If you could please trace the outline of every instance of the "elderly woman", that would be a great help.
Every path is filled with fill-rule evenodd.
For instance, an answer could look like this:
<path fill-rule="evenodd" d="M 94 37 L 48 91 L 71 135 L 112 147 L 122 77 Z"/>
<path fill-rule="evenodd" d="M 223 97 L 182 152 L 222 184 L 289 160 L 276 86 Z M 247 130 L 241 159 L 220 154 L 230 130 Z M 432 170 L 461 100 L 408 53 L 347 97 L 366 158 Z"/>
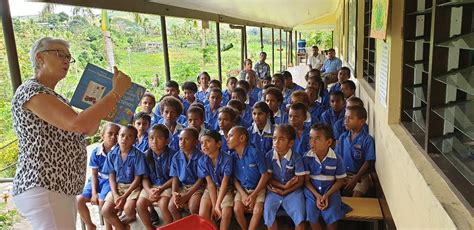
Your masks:
<path fill-rule="evenodd" d="M 131 85 L 131 79 L 115 67 L 112 91 L 87 109 L 79 113 L 74 110 L 65 98 L 55 92 L 55 85 L 67 75 L 71 63 L 75 62 L 69 51 L 69 43 L 63 40 L 46 37 L 35 42 L 30 51 L 30 57 L 34 70 L 34 76 L 22 84 L 16 91 L 12 101 L 13 122 L 16 134 L 19 140 L 19 157 L 16 174 L 13 183 L 13 200 L 21 214 L 26 217 L 34 229 L 75 229 L 76 213 L 76 207 L 75 196 L 80 194 L 85 180 L 87 155 L 86 150 L 85 135 L 92 135 L 97 132 L 100 121 L 109 113 Z"/>

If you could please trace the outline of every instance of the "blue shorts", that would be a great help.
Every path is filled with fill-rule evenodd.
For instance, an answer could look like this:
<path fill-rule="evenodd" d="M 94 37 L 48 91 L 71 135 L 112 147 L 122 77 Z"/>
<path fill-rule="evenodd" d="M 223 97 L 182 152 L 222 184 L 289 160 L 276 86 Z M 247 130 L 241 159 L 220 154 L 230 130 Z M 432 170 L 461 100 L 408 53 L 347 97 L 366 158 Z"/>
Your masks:
<path fill-rule="evenodd" d="M 98 194 L 99 200 L 100 200 L 104 201 L 107 194 L 110 190 L 109 180 L 107 179 L 103 179 L 99 178 L 98 181 L 99 179 L 98 190 L 97 188 Z M 92 187 L 91 178 L 89 178 L 83 190 L 82 195 L 84 197 L 90 199 L 92 196 Z"/>
<path fill-rule="evenodd" d="M 349 206 L 345 205 L 341 200 L 340 191 L 336 192 L 329 198 L 328 203 L 328 208 L 322 211 L 317 208 L 316 203 L 316 199 L 310 190 L 304 187 L 304 193 L 306 200 L 305 204 L 306 208 L 306 220 L 313 224 L 318 222 L 319 217 L 321 216 L 323 220 L 324 220 L 326 224 L 332 224 L 337 221 L 343 218 L 346 213 L 352 210 Z"/>

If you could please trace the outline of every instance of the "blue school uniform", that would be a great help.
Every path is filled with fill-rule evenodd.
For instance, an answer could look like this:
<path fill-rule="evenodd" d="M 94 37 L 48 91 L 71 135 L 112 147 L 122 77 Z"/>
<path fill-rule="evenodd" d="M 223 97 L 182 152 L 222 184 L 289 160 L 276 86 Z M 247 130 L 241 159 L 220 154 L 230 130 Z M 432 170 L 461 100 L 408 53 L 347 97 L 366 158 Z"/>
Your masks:
<path fill-rule="evenodd" d="M 330 147 L 325 158 L 321 162 L 315 152 L 309 151 L 305 154 L 303 160 L 306 174 L 309 174 L 311 184 L 316 189 L 319 194 L 323 195 L 328 192 L 335 182 L 335 180 L 346 177 L 343 160 L 340 156 L 336 154 Z M 304 193 L 306 200 L 305 204 L 306 208 L 306 220 L 312 223 L 316 223 L 321 215 L 326 224 L 331 224 L 343 218 L 346 212 L 350 210 L 350 208 L 344 206 L 342 202 L 340 193 L 338 190 L 328 198 L 328 208 L 322 211 L 317 208 L 316 203 L 316 198 L 309 189 L 304 188 Z"/>
<path fill-rule="evenodd" d="M 248 92 L 249 98 L 253 98 L 253 104 L 250 106 L 253 106 L 256 102 L 261 100 L 262 96 L 262 92 L 263 90 L 261 88 L 255 87 L 253 89 L 249 90 L 249 94 Z"/>
<path fill-rule="evenodd" d="M 141 137 L 141 142 L 139 138 L 137 138 L 137 142 L 133 145 L 137 148 L 142 152 L 146 152 L 149 148 L 148 137 L 148 132 L 145 132 L 142 138 Z"/>
<path fill-rule="evenodd" d="M 321 122 L 329 125 L 332 127 L 336 122 L 337 121 L 341 119 L 344 120 L 345 113 L 345 109 L 342 109 L 336 116 L 336 112 L 331 108 L 327 110 L 321 115 Z"/>
<path fill-rule="evenodd" d="M 252 146 L 246 145 L 241 159 L 238 154 L 235 150 L 231 150 L 231 155 L 233 159 L 234 178 L 238 180 L 243 189 L 251 190 L 255 189 L 263 173 L 267 172 L 268 169 L 265 161 L 264 156 L 260 151 Z"/>
<path fill-rule="evenodd" d="M 98 170 L 98 187 L 97 189 L 99 200 L 105 200 L 106 195 L 110 191 L 110 187 L 108 177 L 108 173 L 103 171 L 103 168 L 107 158 L 107 154 L 104 150 L 102 142 L 101 144 L 92 150 L 89 162 L 89 168 Z M 92 197 L 92 187 L 91 178 L 89 178 L 86 184 L 83 189 L 82 196 L 89 199 Z"/>
<path fill-rule="evenodd" d="M 324 107 L 321 103 L 316 101 L 316 103 L 315 101 L 311 107 L 310 106 L 308 112 L 310 113 L 311 117 L 312 124 L 319 123 L 321 120 L 321 114 L 325 112 L 325 108 Z"/>
<path fill-rule="evenodd" d="M 290 97 L 293 91 L 290 89 L 286 88 L 285 87 L 282 91 L 284 99 L 282 104 L 284 105 L 286 104 L 290 104 Z"/>
<path fill-rule="evenodd" d="M 302 156 L 310 149 L 309 142 L 310 135 L 309 135 L 311 127 L 305 124 L 301 137 L 296 136 L 294 144 L 292 148 L 293 153 L 296 153 Z"/>
<path fill-rule="evenodd" d="M 117 183 L 128 184 L 132 183 L 135 177 L 136 176 L 140 176 L 145 174 L 145 166 L 144 153 L 139 150 L 133 145 L 127 155 L 125 161 L 123 161 L 121 155 L 120 148 L 117 144 L 109 154 L 108 154 L 106 163 L 103 170 L 110 174 L 115 172 L 116 181 Z"/>
<path fill-rule="evenodd" d="M 187 114 L 187 112 L 192 103 L 190 103 L 188 100 L 184 99 L 182 100 L 183 104 L 183 115 L 186 116 Z M 199 103 L 203 104 L 204 103 L 197 98 L 195 98 L 195 101 L 193 103 Z"/>
<path fill-rule="evenodd" d="M 184 128 L 181 123 L 177 122 L 175 128 L 174 132 L 171 132 L 170 130 L 170 143 L 167 145 L 171 148 L 176 151 L 179 149 L 179 135 Z M 159 120 L 158 124 L 165 124 L 165 119 L 163 118 Z"/>
<path fill-rule="evenodd" d="M 238 126 L 242 126 L 248 129 L 250 126 L 251 128 L 252 123 L 248 122 L 248 121 L 243 119 L 239 116 L 236 121 L 236 123 Z"/>
<path fill-rule="evenodd" d="M 330 94 L 337 91 L 341 91 L 341 83 L 337 82 L 332 86 L 331 87 L 329 91 L 329 95 Z"/>
<path fill-rule="evenodd" d="M 330 108 L 330 95 L 327 89 L 322 89 L 322 96 L 320 93 L 320 96 L 317 101 L 321 103 L 323 107 L 323 109 L 327 110 L 328 109 Z"/>
<path fill-rule="evenodd" d="M 208 97 L 209 93 L 208 91 L 204 91 L 200 90 L 201 91 L 198 91 L 195 95 L 196 98 L 205 104 L 208 104 Z"/>
<path fill-rule="evenodd" d="M 212 163 L 212 159 L 206 155 L 205 155 L 199 160 L 198 167 L 199 168 L 198 173 L 198 177 L 205 179 L 205 177 L 210 176 L 216 187 L 216 188 L 220 188 L 224 176 L 228 176 L 230 178 L 233 174 L 233 166 L 232 157 L 226 153 L 221 151 L 217 158 L 216 167 Z M 229 179 L 229 186 L 231 184 Z"/>
<path fill-rule="evenodd" d="M 170 177 L 178 177 L 181 185 L 186 185 L 186 186 L 195 184 L 198 179 L 199 179 L 198 174 L 198 163 L 200 159 L 203 155 L 197 148 L 192 153 L 189 162 L 186 158 L 185 153 L 180 150 L 172 157 L 170 171 L 169 173 Z"/>
<path fill-rule="evenodd" d="M 219 132 L 221 136 L 222 141 L 221 144 L 221 151 L 225 153 L 230 154 L 230 149 L 228 147 L 224 132 L 221 130 L 219 130 Z"/>
<path fill-rule="evenodd" d="M 261 133 L 260 131 L 255 123 L 253 123 L 251 127 L 248 128 L 249 138 L 249 144 L 250 144 L 256 148 L 258 148 L 261 152 L 263 154 L 271 150 L 272 149 L 273 141 L 273 135 L 275 127 L 271 124 L 270 120 L 267 120 L 267 122 L 264 128 Z"/>
<path fill-rule="evenodd" d="M 157 122 L 153 123 L 156 124 L 162 124 L 164 123 L 160 123 L 160 120 L 164 119 L 162 115 L 161 114 L 159 106 L 156 106 L 155 109 L 154 114 L 155 112 Z M 177 119 L 177 122 L 181 124 L 182 125 L 186 123 L 187 121 L 187 117 L 185 115 L 181 114 L 180 114 Z"/>
<path fill-rule="evenodd" d="M 246 107 L 242 116 L 240 117 L 244 120 L 251 124 L 252 123 L 253 123 L 252 111 L 252 107 L 247 105 L 246 106 Z"/>
<path fill-rule="evenodd" d="M 296 226 L 306 219 L 305 206 L 299 204 L 305 203 L 303 189 L 299 187 L 298 189 L 284 196 L 279 195 L 270 191 L 267 192 L 264 204 L 264 214 L 263 214 L 265 225 L 270 226 L 274 223 L 278 210 L 282 207 L 292 220 Z M 268 172 L 272 173 L 272 178 L 284 185 L 295 176 L 303 176 L 305 173 L 302 156 L 298 154 L 293 154 L 291 148 L 280 161 L 277 151 L 271 150 L 266 154 L 266 159 L 268 167 Z"/>
<path fill-rule="evenodd" d="M 214 130 L 218 130 L 219 128 L 218 123 L 218 119 L 219 109 L 216 109 L 214 113 L 213 114 L 211 107 L 210 109 L 210 105 L 206 105 L 205 108 L 205 121 L 210 127 L 210 129 Z"/>
<path fill-rule="evenodd" d="M 367 130 L 362 128 L 360 132 L 352 142 L 351 139 L 352 132 L 348 131 L 342 134 L 339 139 L 337 143 L 335 151 L 342 157 L 344 161 L 345 169 L 348 173 L 356 174 L 360 169 L 364 162 L 374 160 L 376 159 L 375 152 L 375 145 L 373 137 L 368 134 Z"/>
<path fill-rule="evenodd" d="M 231 94 L 227 89 L 222 91 L 222 95 L 221 106 L 226 106 L 227 104 L 231 99 Z"/>
<path fill-rule="evenodd" d="M 276 125 L 287 123 L 288 123 L 288 113 L 281 109 L 277 109 L 279 110 L 274 114 L 274 118 L 275 124 Z"/>
<path fill-rule="evenodd" d="M 148 177 L 152 185 L 159 186 L 164 184 L 171 178 L 169 175 L 170 170 L 171 160 L 175 153 L 176 152 L 168 147 L 159 155 L 155 154 L 150 148 L 145 154 L 145 162 L 146 164 L 145 177 Z"/>
<path fill-rule="evenodd" d="M 336 121 L 334 125 L 332 125 L 333 135 L 334 133 L 334 139 L 337 140 L 338 140 L 341 135 L 348 130 L 345 129 L 344 120 L 345 119 L 341 119 L 337 121 Z"/>

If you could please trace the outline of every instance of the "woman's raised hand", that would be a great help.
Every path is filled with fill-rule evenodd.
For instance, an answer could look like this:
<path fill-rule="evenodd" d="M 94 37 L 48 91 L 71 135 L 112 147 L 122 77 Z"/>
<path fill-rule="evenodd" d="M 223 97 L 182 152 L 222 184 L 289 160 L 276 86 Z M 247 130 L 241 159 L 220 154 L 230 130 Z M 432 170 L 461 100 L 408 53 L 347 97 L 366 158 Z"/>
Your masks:
<path fill-rule="evenodd" d="M 128 89 L 130 88 L 131 84 L 131 78 L 127 75 L 121 71 L 115 66 L 114 67 L 113 87 L 113 91 L 117 92 L 120 96 L 123 96 Z"/>

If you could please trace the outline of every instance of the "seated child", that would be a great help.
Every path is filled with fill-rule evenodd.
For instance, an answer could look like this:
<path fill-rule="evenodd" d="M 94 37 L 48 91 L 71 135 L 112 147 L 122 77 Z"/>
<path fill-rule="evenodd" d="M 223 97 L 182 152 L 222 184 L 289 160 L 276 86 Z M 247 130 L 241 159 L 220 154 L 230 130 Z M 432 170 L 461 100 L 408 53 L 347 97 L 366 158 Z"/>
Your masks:
<path fill-rule="evenodd" d="M 197 104 L 193 104 L 188 110 L 187 115 L 187 126 L 190 127 L 195 128 L 199 133 L 199 137 L 203 134 L 208 130 L 205 124 L 204 119 L 204 111 L 201 107 L 196 105 Z"/>
<path fill-rule="evenodd" d="M 236 122 L 237 115 L 236 111 L 232 108 L 227 106 L 222 108 L 219 111 L 218 123 L 219 127 L 219 134 L 220 132 L 222 138 L 221 147 L 221 151 L 228 153 L 229 149 L 227 145 L 227 139 L 230 129 L 236 125 L 235 120 Z"/>
<path fill-rule="evenodd" d="M 345 67 L 341 67 L 338 72 L 338 82 L 337 82 L 330 88 L 329 92 L 330 94 L 333 92 L 337 91 L 341 91 L 341 86 L 342 82 L 349 79 L 350 77 L 350 72 L 351 72 L 349 68 L 344 66 Z"/>
<path fill-rule="evenodd" d="M 159 116 L 155 113 L 153 113 L 153 108 L 154 108 L 156 104 L 156 100 L 153 94 L 146 92 L 143 96 L 139 104 L 141 112 L 145 112 L 147 114 L 151 117 L 151 121 L 150 125 L 156 124 L 161 117 Z"/>
<path fill-rule="evenodd" d="M 233 90 L 231 99 L 235 99 L 240 101 L 245 104 L 245 108 L 241 113 L 241 118 L 251 124 L 253 122 L 252 117 L 251 106 L 247 103 L 246 102 L 247 98 L 247 94 L 245 89 L 240 87 L 238 87 Z"/>
<path fill-rule="evenodd" d="M 145 165 L 144 154 L 135 147 L 133 146 L 136 141 L 138 132 L 135 127 L 128 125 L 126 126 L 122 126 L 118 135 L 118 146 L 116 147 L 108 154 L 104 170 L 109 173 L 109 181 L 111 190 L 107 195 L 105 199 L 105 203 L 102 210 L 102 214 L 107 222 L 117 229 L 125 229 L 128 223 L 136 219 L 136 214 L 135 207 L 140 191 L 141 181 L 142 177 L 145 173 Z M 120 220 L 117 215 L 117 211 L 123 211 L 125 218 Z"/>
<path fill-rule="evenodd" d="M 209 220 L 213 219 L 218 220 L 220 219 L 220 230 L 228 229 L 229 227 L 232 215 L 233 199 L 233 191 L 231 178 L 233 174 L 233 166 L 232 157 L 228 154 L 220 150 L 221 142 L 221 136 L 217 130 L 210 130 L 200 137 L 202 150 L 205 155 L 200 160 L 198 166 L 199 177 L 205 179 L 207 183 L 207 186 L 201 199 L 200 206 L 199 215 Z"/>
<path fill-rule="evenodd" d="M 249 143 L 260 150 L 262 154 L 264 154 L 272 149 L 272 145 L 274 128 L 274 124 L 273 115 L 270 109 L 266 103 L 261 100 L 254 105 L 252 114 L 253 116 L 253 122 L 252 126 L 247 129 L 249 133 Z"/>
<path fill-rule="evenodd" d="M 247 106 L 252 107 L 255 103 L 257 100 L 258 99 L 250 95 L 250 84 L 245 80 L 239 80 L 237 83 L 237 88 L 242 88 L 244 89 L 246 93 L 245 97 L 246 99 L 244 102 Z"/>
<path fill-rule="evenodd" d="M 278 229 L 276 218 L 278 210 L 282 208 L 292 219 L 296 229 L 305 229 L 305 225 L 304 221 L 306 217 L 304 204 L 305 202 L 302 187 L 304 184 L 304 178 L 305 172 L 301 155 L 293 153 L 291 149 L 294 143 L 296 132 L 294 128 L 287 124 L 277 125 L 273 136 L 274 140 L 273 149 L 265 154 L 268 167 L 268 171 L 271 175 L 269 183 L 267 187 L 268 191 L 266 195 L 264 206 L 264 217 L 265 225 L 270 229 Z"/>
<path fill-rule="evenodd" d="M 172 199 L 169 203 L 168 208 L 172 216 L 175 221 L 182 218 L 181 213 L 181 209 L 189 209 L 191 214 L 198 214 L 200 201 L 203 191 L 203 179 L 198 177 L 199 174 L 198 169 L 198 163 L 203 154 L 195 147 L 198 143 L 198 136 L 199 134 L 197 130 L 193 128 L 185 128 L 181 133 L 179 139 L 180 150 L 172 157 L 170 173 L 169 174 L 172 179 Z"/>
<path fill-rule="evenodd" d="M 309 78 L 313 77 L 317 77 L 321 78 L 321 73 L 319 69 L 312 69 L 310 70 L 306 73 L 304 77 L 307 82 Z"/>
<path fill-rule="evenodd" d="M 184 97 L 182 101 L 183 103 L 183 114 L 186 115 L 189 108 L 191 104 L 193 104 L 194 102 L 203 103 L 195 97 L 195 93 L 196 94 L 198 89 L 196 84 L 195 83 L 191 81 L 187 81 L 182 84 L 181 88 L 184 93 Z"/>
<path fill-rule="evenodd" d="M 288 93 L 290 94 L 296 91 L 303 90 L 304 92 L 304 88 L 293 82 L 292 75 L 289 71 L 282 71 L 282 74 L 284 78 L 284 84 L 286 89 L 288 89 Z"/>
<path fill-rule="evenodd" d="M 287 105 L 289 97 L 291 94 L 290 90 L 285 88 L 285 84 L 284 77 L 281 73 L 277 73 L 272 76 L 272 81 L 271 83 L 282 92 L 284 99 L 283 101 L 285 105 L 286 103 Z"/>
<path fill-rule="evenodd" d="M 208 100 L 209 104 L 205 106 L 205 120 L 206 122 L 212 130 L 217 130 L 218 128 L 217 120 L 218 118 L 218 111 L 221 105 L 222 95 L 222 91 L 218 88 L 211 88 L 209 94 Z"/>
<path fill-rule="evenodd" d="M 318 102 L 322 104 L 323 108 L 325 109 L 329 108 L 329 93 L 324 82 L 323 81 L 320 76 L 315 76 L 310 74 L 307 80 L 307 86 L 313 86 L 318 88 L 319 90 L 319 95 Z M 308 74 L 312 72 L 314 70 L 312 70 L 308 72 Z"/>
<path fill-rule="evenodd" d="M 199 89 L 197 93 L 196 94 L 197 99 L 205 104 L 207 104 L 208 93 L 210 78 L 210 76 L 206 71 L 202 72 L 198 75 L 197 80 L 199 85 Z"/>
<path fill-rule="evenodd" d="M 368 171 L 372 169 L 376 158 L 375 153 L 375 145 L 373 137 L 363 128 L 366 123 L 367 117 L 367 112 L 364 107 L 356 106 L 347 107 L 345 118 L 345 126 L 348 131 L 341 135 L 337 143 L 335 151 L 343 158 L 348 176 L 344 182 L 344 188 L 345 192 L 352 193 L 352 196 L 359 197 L 363 195 L 367 192 L 369 185 Z"/>
<path fill-rule="evenodd" d="M 248 94 L 249 98 L 253 98 L 255 100 L 254 104 L 256 101 L 260 101 L 262 96 L 262 89 L 257 87 L 257 77 L 255 71 L 252 70 L 247 72 L 245 76 L 245 80 L 248 82 L 249 86 Z"/>
<path fill-rule="evenodd" d="M 267 76 L 263 78 L 262 88 L 266 88 L 265 87 L 272 84 L 272 80 L 271 76 Z"/>
<path fill-rule="evenodd" d="M 310 101 L 309 96 L 304 92 L 306 91 L 294 91 L 291 95 L 289 100 L 289 104 L 288 106 L 295 103 L 303 103 L 306 107 L 308 109 L 310 105 Z M 314 123 L 311 118 L 312 118 L 310 113 L 307 110 L 306 115 L 305 126 L 312 127 L 310 126 Z"/>
<path fill-rule="evenodd" d="M 82 194 L 77 196 L 77 208 L 82 220 L 88 229 L 96 229 L 96 228 L 91 219 L 88 207 L 85 204 L 90 201 L 92 205 L 98 205 L 102 208 L 106 196 L 110 189 L 108 177 L 108 173 L 103 171 L 103 167 L 107 158 L 107 155 L 116 144 L 117 142 L 117 136 L 120 128 L 118 125 L 109 122 L 104 127 L 101 133 L 102 143 L 93 150 L 90 157 L 89 166 L 92 170 L 92 174 L 85 186 Z M 106 227 L 109 228 L 108 223 L 106 223 Z"/>
<path fill-rule="evenodd" d="M 316 124 L 312 126 L 310 133 L 310 141 L 311 149 L 304 155 L 303 160 L 306 173 L 305 180 L 305 187 L 304 192 L 306 200 L 305 204 L 306 208 L 306 220 L 309 221 L 312 229 L 322 229 L 319 219 L 322 219 L 326 224 L 328 230 L 337 229 L 337 221 L 343 218 L 345 214 L 345 209 L 342 204 L 340 192 L 346 176 L 343 159 L 330 148 L 333 143 L 333 136 L 331 131 L 331 127 L 325 124 Z"/>
<path fill-rule="evenodd" d="M 251 127 L 251 123 L 246 120 L 242 119 L 242 118 L 244 111 L 247 107 L 246 105 L 239 100 L 233 99 L 232 99 L 228 102 L 228 106 L 232 108 L 236 111 L 236 117 L 237 115 L 235 122 L 236 125 L 241 126 L 248 128 Z"/>
<path fill-rule="evenodd" d="M 272 111 L 274 115 L 274 118 L 275 124 L 279 124 L 288 123 L 288 116 L 287 112 L 283 109 L 281 109 L 283 101 L 283 95 L 281 91 L 277 88 L 276 87 L 272 87 L 265 90 L 264 91 L 264 97 L 263 95 L 264 100 Z"/>
<path fill-rule="evenodd" d="M 260 151 L 249 144 L 249 135 L 246 129 L 241 126 L 236 126 L 229 131 L 228 138 L 228 147 L 232 150 L 231 154 L 233 159 L 234 177 L 234 185 L 236 189 L 234 201 L 234 213 L 237 221 L 241 229 L 249 229 L 253 230 L 257 229 L 262 217 L 263 211 L 263 205 L 265 198 L 265 188 L 267 185 L 269 179 L 269 175 L 264 156 Z M 249 212 L 253 213 L 251 219 L 250 224 L 248 224 L 244 214 L 245 212 Z"/>
<path fill-rule="evenodd" d="M 140 112 L 136 114 L 135 115 L 133 121 L 133 126 L 137 129 L 138 133 L 137 143 L 136 141 L 135 146 L 135 147 L 139 149 L 142 153 L 147 151 L 149 147 L 148 142 L 148 130 L 150 127 L 151 119 L 149 115 L 148 115 L 144 112 Z"/>
<path fill-rule="evenodd" d="M 325 111 L 321 116 L 321 122 L 327 124 L 331 126 L 333 130 L 337 129 L 338 128 L 334 127 L 335 123 L 339 120 L 344 119 L 345 109 L 345 105 L 344 96 L 342 92 L 340 91 L 335 91 L 330 94 L 330 96 L 331 108 Z"/>
<path fill-rule="evenodd" d="M 295 141 L 292 149 L 293 153 L 301 154 L 299 155 L 303 156 L 309 149 L 309 138 L 310 126 L 306 125 L 305 126 L 305 122 L 307 114 L 306 106 L 302 103 L 295 103 L 290 106 L 289 113 L 289 124 L 295 129 L 296 133 Z"/>
<path fill-rule="evenodd" d="M 210 89 L 217 88 L 221 90 L 222 90 L 222 85 L 220 81 L 216 79 L 214 79 L 209 82 L 209 87 Z"/>
<path fill-rule="evenodd" d="M 238 82 L 237 78 L 233 77 L 229 77 L 227 80 L 227 85 L 226 83 L 227 89 L 223 91 L 222 96 L 221 106 L 226 106 L 227 104 L 231 99 L 231 95 L 233 91 L 234 88 L 236 88 L 237 80 Z"/>
<path fill-rule="evenodd" d="M 161 100 L 160 105 L 160 110 L 163 111 L 163 118 L 158 121 L 158 124 L 163 124 L 167 127 L 171 134 L 169 146 L 170 148 L 175 150 L 179 149 L 179 134 L 184 128 L 177 120 L 182 111 L 183 107 L 182 103 L 176 98 L 172 96 L 166 96 Z"/>
<path fill-rule="evenodd" d="M 181 101 L 181 103 L 183 103 L 183 99 L 179 96 L 180 91 L 179 89 L 179 85 L 176 81 L 172 80 L 165 83 L 165 95 L 162 97 L 169 96 L 173 96 Z M 161 116 L 160 106 L 159 106 L 155 108 L 155 112 L 158 116 L 162 117 Z"/>
<path fill-rule="evenodd" d="M 333 128 L 334 128 L 333 133 L 334 131 L 334 136 L 336 140 L 336 144 L 341 135 L 345 132 L 347 131 L 344 124 L 345 120 L 346 119 L 341 119 L 337 121 L 336 122 Z M 363 102 L 360 98 L 354 96 L 349 98 L 346 101 L 346 107 L 355 106 L 359 106 L 364 107 L 364 103 Z M 368 125 L 366 124 L 364 124 L 363 128 L 368 134 Z"/>
<path fill-rule="evenodd" d="M 305 91 L 307 94 L 309 98 L 310 103 L 308 111 L 311 116 L 311 120 L 313 124 L 315 123 L 319 123 L 321 118 L 322 114 L 325 110 L 321 103 L 317 101 L 319 97 L 318 93 L 319 89 L 313 86 L 305 88 Z"/>
<path fill-rule="evenodd" d="M 347 100 L 349 98 L 354 96 L 355 94 L 356 86 L 354 82 L 350 80 L 346 80 L 341 83 L 341 92 L 343 92 L 345 100 Z"/>
<path fill-rule="evenodd" d="M 153 208 L 153 206 L 157 204 L 159 206 L 164 224 L 171 223 L 173 219 L 168 209 L 168 207 L 171 195 L 171 185 L 172 181 L 169 175 L 170 169 L 171 159 L 175 153 L 175 151 L 169 148 L 168 145 L 170 134 L 166 126 L 161 124 L 157 124 L 150 129 L 148 138 L 149 138 L 150 149 L 145 154 L 145 159 L 146 163 L 145 172 L 142 183 L 143 188 L 137 202 L 137 210 L 140 218 L 147 229 L 155 229 L 150 220 L 150 215 L 149 208 Z"/>

